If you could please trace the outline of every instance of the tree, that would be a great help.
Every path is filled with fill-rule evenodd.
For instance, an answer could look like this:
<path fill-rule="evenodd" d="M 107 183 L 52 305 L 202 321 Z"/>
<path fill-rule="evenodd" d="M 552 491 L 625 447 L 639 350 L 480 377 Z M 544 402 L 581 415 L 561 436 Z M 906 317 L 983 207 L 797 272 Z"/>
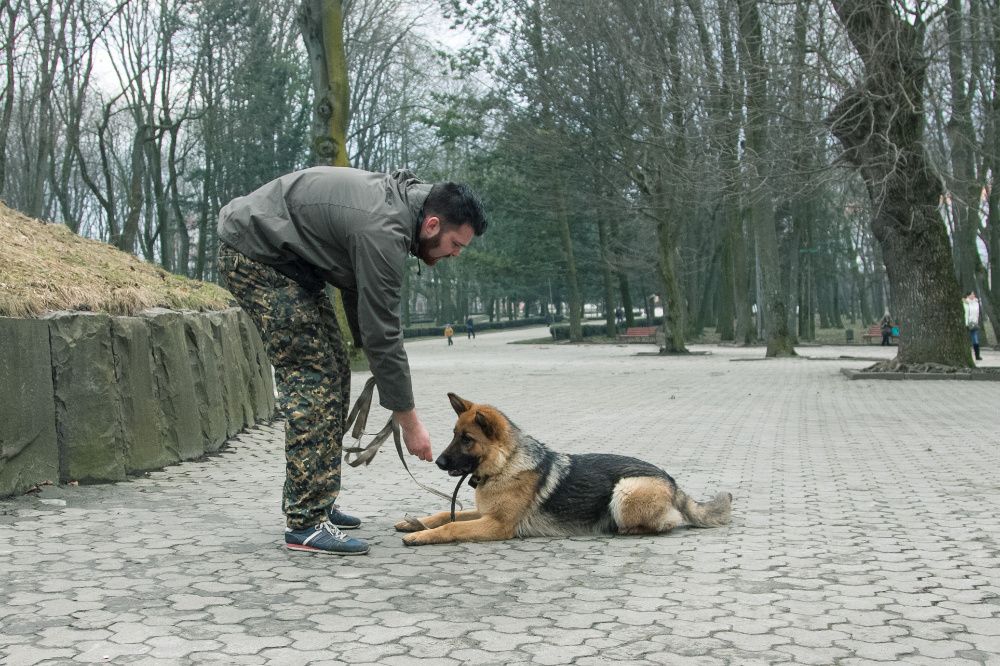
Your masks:
<path fill-rule="evenodd" d="M 902 335 L 896 358 L 882 366 L 894 368 L 930 362 L 961 368 L 973 365 L 961 317 L 960 292 L 954 273 L 945 225 L 938 211 L 943 191 L 941 181 L 930 168 L 922 143 L 924 126 L 923 91 L 928 61 L 924 52 L 925 19 L 912 5 L 886 0 L 833 0 L 833 6 L 862 62 L 863 78 L 843 95 L 828 119 L 832 132 L 844 148 L 843 158 L 859 170 L 872 204 L 872 229 L 881 246 Z"/>

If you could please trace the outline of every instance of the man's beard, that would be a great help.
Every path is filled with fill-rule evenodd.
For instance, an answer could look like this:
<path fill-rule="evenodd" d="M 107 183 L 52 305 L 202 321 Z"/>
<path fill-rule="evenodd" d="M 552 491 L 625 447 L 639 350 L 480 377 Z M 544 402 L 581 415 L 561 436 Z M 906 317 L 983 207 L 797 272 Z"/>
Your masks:
<path fill-rule="evenodd" d="M 419 239 L 417 256 L 429 266 L 433 266 L 442 257 L 432 257 L 430 252 L 440 247 L 442 238 L 440 233 L 430 239 Z"/>

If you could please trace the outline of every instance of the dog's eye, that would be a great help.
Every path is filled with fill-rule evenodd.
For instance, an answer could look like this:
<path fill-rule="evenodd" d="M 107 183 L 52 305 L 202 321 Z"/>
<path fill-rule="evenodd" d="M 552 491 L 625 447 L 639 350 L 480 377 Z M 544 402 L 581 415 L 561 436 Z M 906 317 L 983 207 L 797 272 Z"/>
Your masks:
<path fill-rule="evenodd" d="M 470 446 L 473 442 L 472 438 L 465 434 L 463 434 L 460 440 L 462 444 L 466 446 Z"/>

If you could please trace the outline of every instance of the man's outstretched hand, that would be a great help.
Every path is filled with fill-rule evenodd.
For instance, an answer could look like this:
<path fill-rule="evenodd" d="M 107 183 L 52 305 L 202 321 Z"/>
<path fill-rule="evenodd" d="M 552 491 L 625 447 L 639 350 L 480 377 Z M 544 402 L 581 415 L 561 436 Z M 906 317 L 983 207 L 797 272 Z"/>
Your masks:
<path fill-rule="evenodd" d="M 415 410 L 410 410 L 403 412 L 398 411 L 393 413 L 395 421 L 399 425 L 404 443 L 409 453 L 424 461 L 431 461 L 433 458 L 429 434 L 419 418 Z"/>

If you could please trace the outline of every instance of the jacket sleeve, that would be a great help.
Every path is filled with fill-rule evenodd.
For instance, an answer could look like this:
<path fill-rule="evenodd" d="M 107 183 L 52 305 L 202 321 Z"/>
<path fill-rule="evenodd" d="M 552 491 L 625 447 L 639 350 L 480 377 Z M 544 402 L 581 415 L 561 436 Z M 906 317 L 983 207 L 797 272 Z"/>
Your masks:
<path fill-rule="evenodd" d="M 354 289 L 340 289 L 348 325 L 351 332 L 355 348 L 364 349 L 358 318 L 358 292 Z"/>
<path fill-rule="evenodd" d="M 366 354 L 379 391 L 379 402 L 384 408 L 395 411 L 405 411 L 414 407 L 409 366 L 404 348 L 400 316 L 400 296 L 407 245 L 405 238 L 386 237 L 370 233 L 359 233 L 352 236 L 349 245 L 357 282 L 357 326 L 360 332 L 361 342 Z M 349 322 L 351 316 L 348 308 Z"/>

